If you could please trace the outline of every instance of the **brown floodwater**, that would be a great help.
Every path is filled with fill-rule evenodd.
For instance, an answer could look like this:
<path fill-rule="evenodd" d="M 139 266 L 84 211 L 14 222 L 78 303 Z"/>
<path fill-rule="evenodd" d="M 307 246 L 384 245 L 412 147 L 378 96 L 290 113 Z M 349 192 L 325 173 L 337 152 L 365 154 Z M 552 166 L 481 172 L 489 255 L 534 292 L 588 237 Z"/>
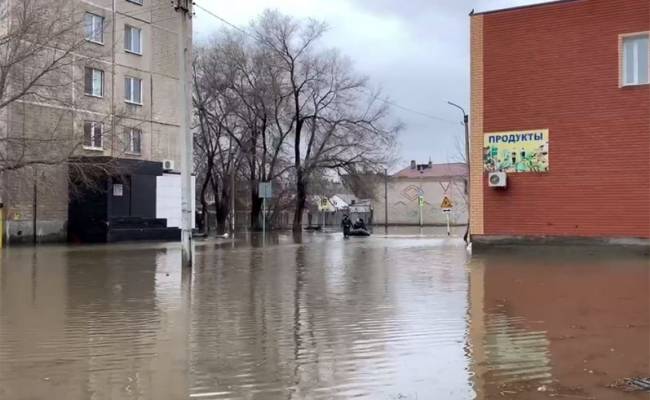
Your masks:
<path fill-rule="evenodd" d="M 453 399 L 648 399 L 645 393 L 628 393 L 609 386 L 626 377 L 650 376 L 650 268 L 648 256 L 598 249 L 561 249 L 507 250 L 470 257 L 460 239 L 444 237 L 439 230 L 394 230 L 387 236 L 378 228 L 375 237 L 343 240 L 340 234 L 306 233 L 300 238 L 285 234 L 228 241 L 198 241 L 193 271 L 181 270 L 179 246 L 154 244 L 6 249 L 0 258 L 0 400 L 153 399 Z"/>

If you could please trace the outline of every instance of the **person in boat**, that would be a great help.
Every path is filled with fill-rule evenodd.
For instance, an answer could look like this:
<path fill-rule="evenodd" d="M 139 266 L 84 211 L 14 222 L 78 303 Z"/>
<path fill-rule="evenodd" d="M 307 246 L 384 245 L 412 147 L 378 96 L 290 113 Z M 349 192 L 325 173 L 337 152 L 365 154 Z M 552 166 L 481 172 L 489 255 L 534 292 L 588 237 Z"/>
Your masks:
<path fill-rule="evenodd" d="M 353 227 L 353 229 L 367 230 L 367 228 L 362 218 L 358 218 Z"/>
<path fill-rule="evenodd" d="M 344 237 L 346 238 L 349 236 L 351 228 L 352 228 L 352 223 L 348 216 L 349 215 L 344 215 L 343 219 L 341 223 L 343 230 Z"/>

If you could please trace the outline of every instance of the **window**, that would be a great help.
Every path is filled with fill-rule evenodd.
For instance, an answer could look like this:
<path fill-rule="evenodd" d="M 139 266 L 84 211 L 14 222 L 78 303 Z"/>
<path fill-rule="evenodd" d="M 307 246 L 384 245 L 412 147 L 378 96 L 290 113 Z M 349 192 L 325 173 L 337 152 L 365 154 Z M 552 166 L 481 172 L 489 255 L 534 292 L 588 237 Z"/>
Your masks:
<path fill-rule="evenodd" d="M 125 50 L 132 53 L 140 55 L 142 54 L 142 33 L 141 29 L 127 25 L 125 25 L 125 35 L 124 39 L 125 43 Z"/>
<path fill-rule="evenodd" d="M 142 80 L 137 78 L 129 77 L 125 77 L 125 101 L 133 104 L 142 105 Z"/>
<path fill-rule="evenodd" d="M 86 13 L 84 18 L 85 26 L 85 36 L 86 40 L 99 44 L 103 44 L 104 40 L 104 17 L 94 14 L 90 13 Z"/>
<path fill-rule="evenodd" d="M 127 147 L 126 152 L 133 154 L 141 154 L 142 132 L 140 129 L 134 128 L 127 128 L 126 133 L 126 141 Z"/>
<path fill-rule="evenodd" d="M 84 124 L 84 140 L 83 144 L 84 148 L 94 150 L 102 150 L 103 145 L 102 138 L 103 131 L 103 127 L 101 123 L 97 122 L 86 121 Z"/>
<path fill-rule="evenodd" d="M 143 5 L 143 0 L 126 0 L 129 2 L 139 5 Z"/>
<path fill-rule="evenodd" d="M 622 63 L 622 82 L 623 86 L 632 85 L 640 85 L 649 83 L 650 68 L 650 42 L 648 34 L 624 37 L 622 41 L 623 58 Z"/>
<path fill-rule="evenodd" d="M 99 97 L 103 97 L 104 76 L 104 72 L 98 69 L 86 67 L 85 70 L 84 80 L 85 94 L 91 96 Z"/>

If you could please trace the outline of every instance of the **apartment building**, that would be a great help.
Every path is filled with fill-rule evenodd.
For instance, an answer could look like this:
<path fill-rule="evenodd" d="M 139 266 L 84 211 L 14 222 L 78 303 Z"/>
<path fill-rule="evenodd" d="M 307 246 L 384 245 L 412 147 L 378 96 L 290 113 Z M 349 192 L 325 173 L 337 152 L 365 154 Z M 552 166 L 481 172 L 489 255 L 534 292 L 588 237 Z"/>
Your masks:
<path fill-rule="evenodd" d="M 471 229 L 475 242 L 550 241 L 569 242 L 648 243 L 650 234 L 650 2 L 646 0 L 565 0 L 548 3 L 471 14 Z"/>
<path fill-rule="evenodd" d="M 191 13 L 184 14 L 177 7 L 189 7 L 190 2 L 185 0 L 71 0 L 72 21 L 78 25 L 70 40 L 78 40 L 80 44 L 70 51 L 62 68 L 65 78 L 59 77 L 55 94 L 47 98 L 34 96 L 22 98 L 6 110 L 5 126 L 10 135 L 36 135 L 56 129 L 60 135 L 71 139 L 73 150 L 70 154 L 77 175 L 86 162 L 90 167 L 99 165 L 107 171 L 89 188 L 73 188 L 67 183 L 76 180 L 70 164 L 36 165 L 5 173 L 2 180 L 5 215 L 5 235 L 9 242 L 81 240 L 103 241 L 164 238 L 175 238 L 180 232 L 169 230 L 168 220 L 176 220 L 176 214 L 180 215 L 180 200 L 177 205 L 171 199 L 180 198 L 180 177 L 173 173 L 180 165 L 180 124 L 182 116 L 179 74 L 179 41 L 182 14 L 188 19 Z M 132 232 L 141 232 L 143 228 L 148 228 L 154 235 L 132 236 Z M 191 48 L 191 22 L 186 37 L 186 45 Z M 107 226 L 120 230 L 111 233 Z"/>

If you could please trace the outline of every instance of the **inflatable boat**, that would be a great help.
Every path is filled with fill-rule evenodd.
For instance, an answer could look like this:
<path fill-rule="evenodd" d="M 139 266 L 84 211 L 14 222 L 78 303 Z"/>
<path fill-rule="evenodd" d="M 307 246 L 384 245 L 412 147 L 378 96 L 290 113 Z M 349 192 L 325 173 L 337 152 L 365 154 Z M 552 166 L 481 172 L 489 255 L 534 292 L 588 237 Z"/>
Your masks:
<path fill-rule="evenodd" d="M 354 228 L 350 230 L 349 235 L 349 236 L 362 237 L 367 237 L 371 235 L 369 231 L 365 229 L 361 228 L 354 229 Z"/>

